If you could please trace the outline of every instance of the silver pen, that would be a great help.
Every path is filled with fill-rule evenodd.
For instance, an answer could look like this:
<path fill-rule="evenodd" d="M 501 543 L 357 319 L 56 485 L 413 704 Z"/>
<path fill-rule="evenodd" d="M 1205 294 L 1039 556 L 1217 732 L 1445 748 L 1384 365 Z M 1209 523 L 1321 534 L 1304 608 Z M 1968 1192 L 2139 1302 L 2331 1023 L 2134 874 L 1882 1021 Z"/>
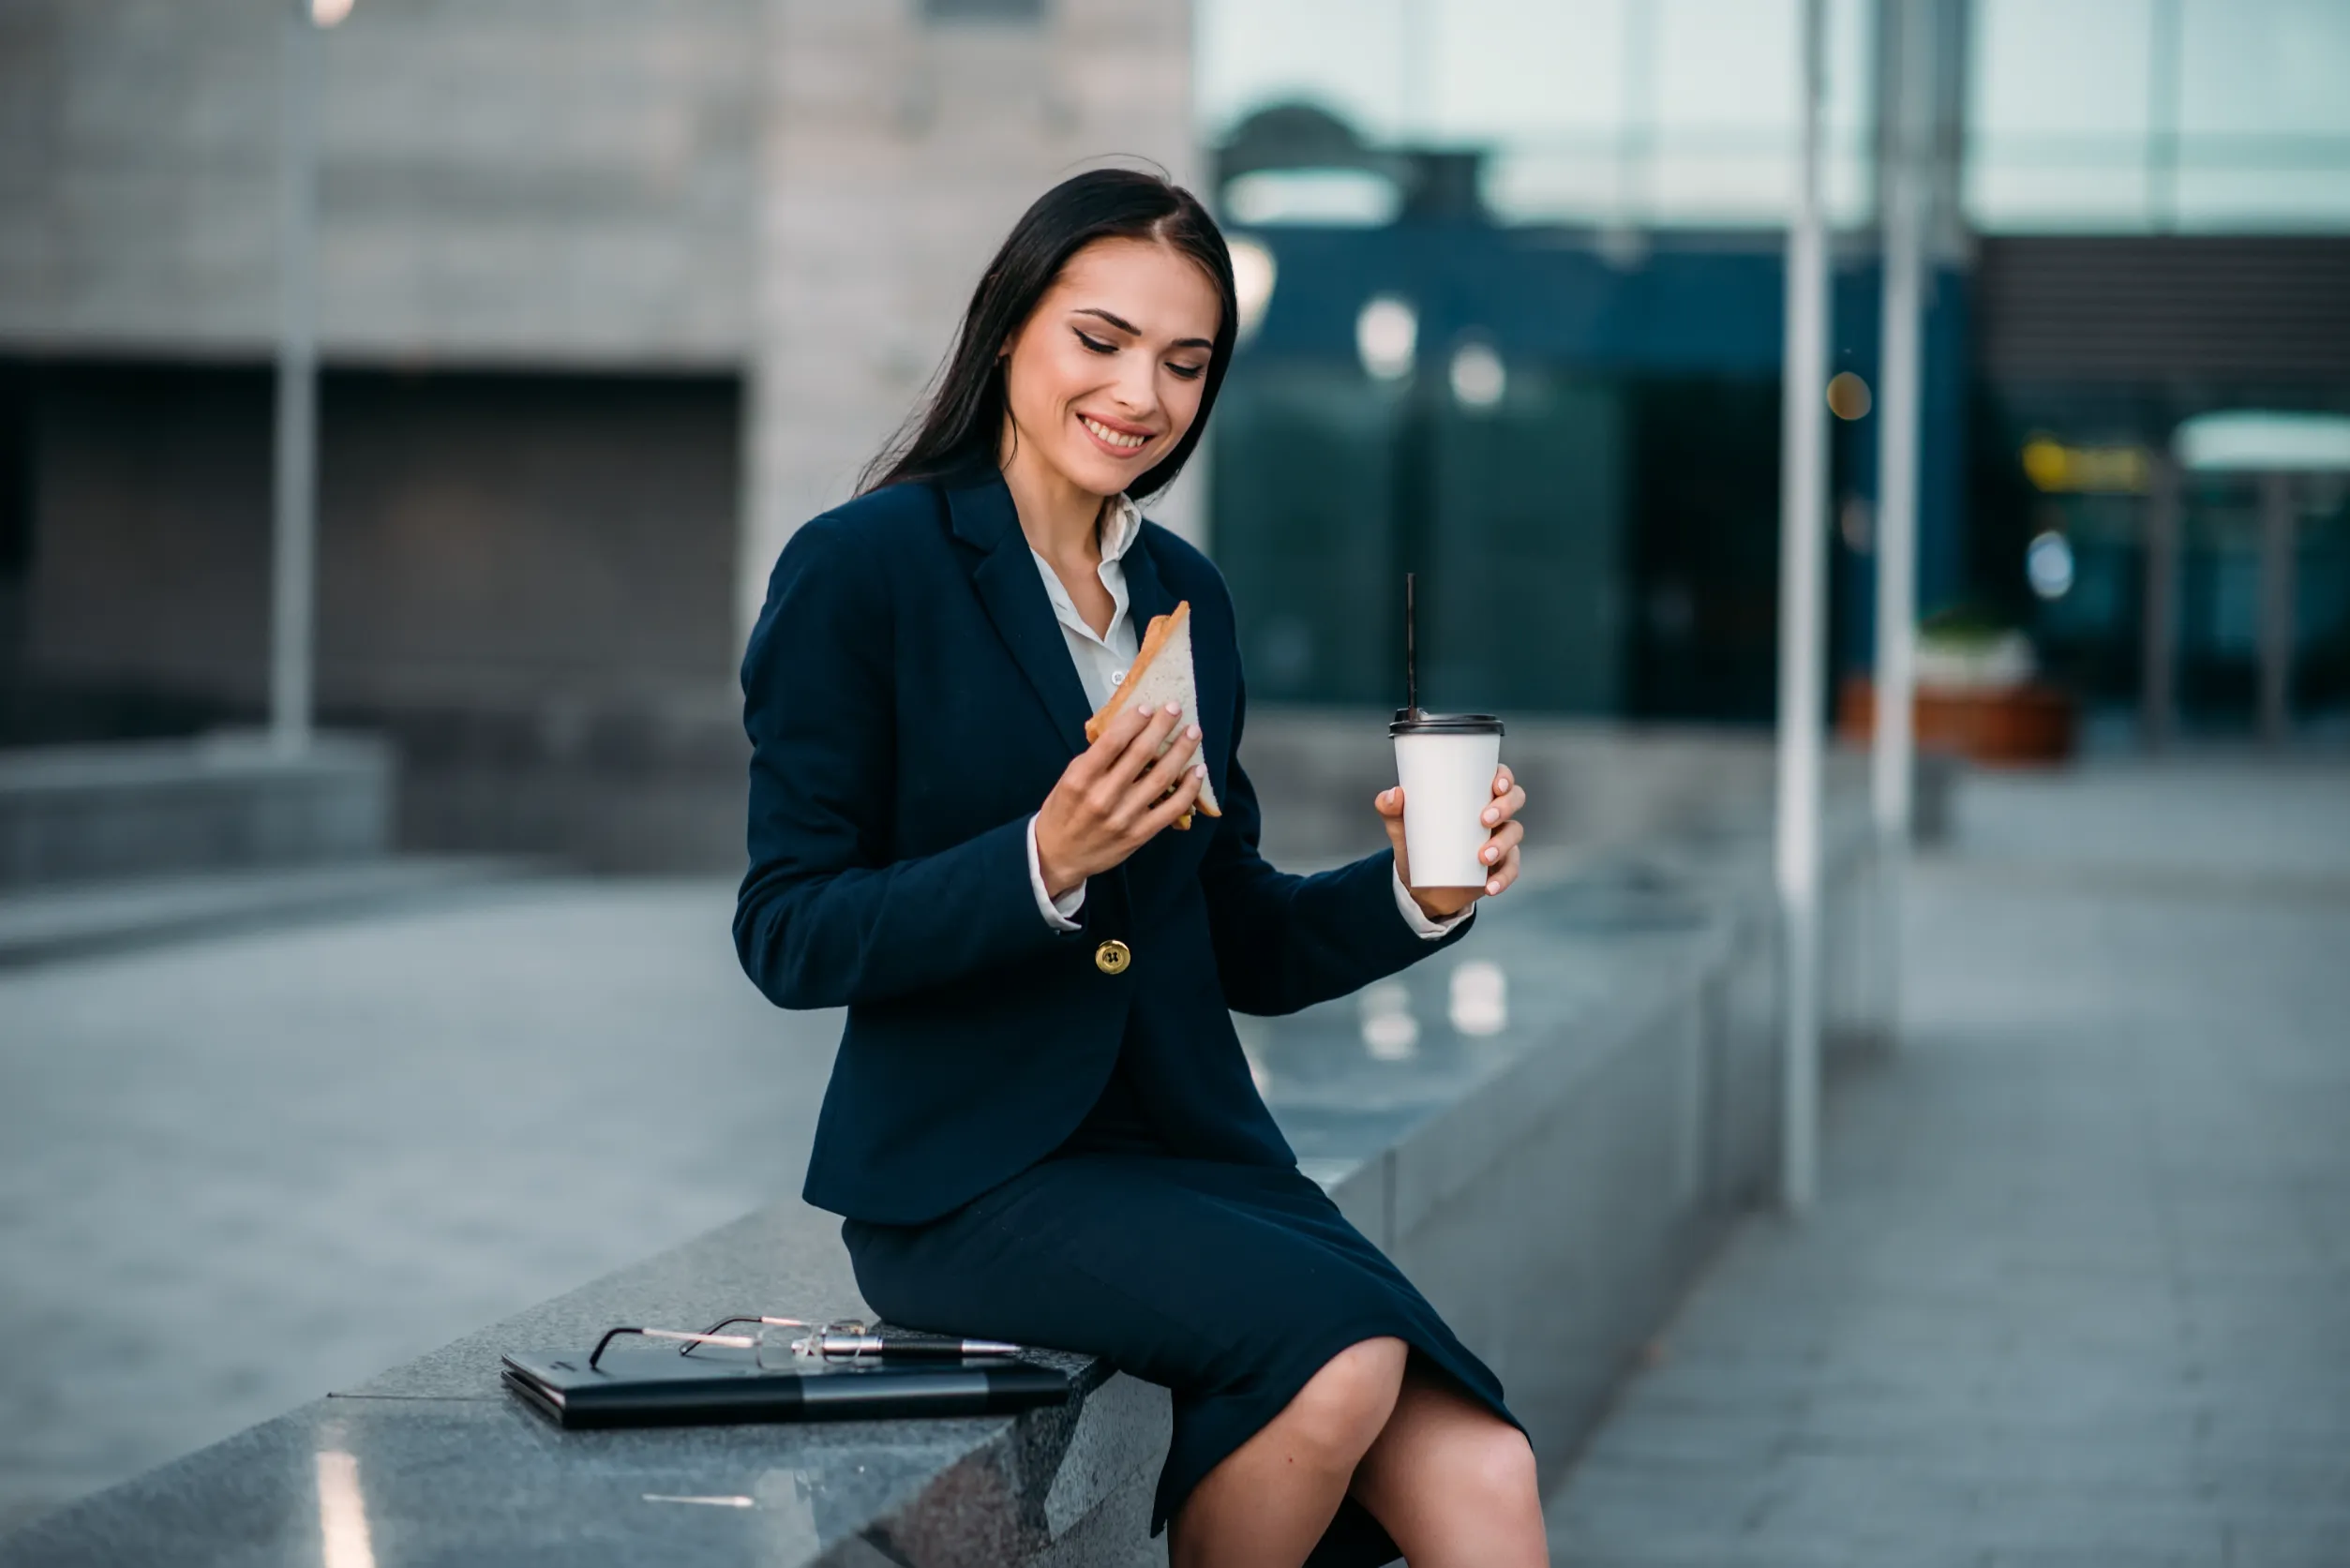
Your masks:
<path fill-rule="evenodd" d="M 828 1359 L 876 1357 L 886 1359 L 961 1359 L 966 1357 L 1009 1357 L 1020 1354 L 1024 1346 L 994 1340 L 884 1334 L 859 1324 L 837 1324 L 809 1337 L 794 1348 Z"/>
<path fill-rule="evenodd" d="M 652 1329 L 640 1332 L 694 1342 L 756 1348 L 765 1336 L 731 1335 L 723 1332 L 737 1324 L 757 1324 L 769 1328 L 800 1328 L 813 1331 L 787 1343 L 795 1355 L 845 1360 L 866 1358 L 954 1360 L 967 1357 L 1002 1358 L 1020 1355 L 1026 1347 L 1008 1342 L 923 1335 L 886 1334 L 860 1320 L 846 1320 L 819 1324 L 798 1319 L 765 1315 L 727 1318 L 697 1336 Z M 693 1342 L 683 1348 L 690 1353 Z"/>

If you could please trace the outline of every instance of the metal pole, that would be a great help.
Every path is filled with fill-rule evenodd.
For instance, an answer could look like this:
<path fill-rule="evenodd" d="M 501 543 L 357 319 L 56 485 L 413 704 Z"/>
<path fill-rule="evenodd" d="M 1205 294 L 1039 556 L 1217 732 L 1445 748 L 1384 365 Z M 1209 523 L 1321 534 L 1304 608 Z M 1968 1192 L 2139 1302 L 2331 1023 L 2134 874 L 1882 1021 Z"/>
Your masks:
<path fill-rule="evenodd" d="M 2178 567 L 2181 535 L 2181 477 L 2177 463 L 2166 454 L 2156 454 L 2151 462 L 2146 538 L 2142 622 L 2140 728 L 2143 747 L 2151 754 L 2164 751 L 2172 739 L 2175 718 L 2174 677 L 2178 611 Z"/>
<path fill-rule="evenodd" d="M 281 122 L 278 259 L 279 292 L 273 513 L 270 730 L 273 745 L 282 753 L 299 754 L 310 743 L 313 717 L 313 682 L 316 504 L 316 366 L 315 279 L 317 223 L 317 77 L 319 39 L 307 0 L 281 0 Z"/>
<path fill-rule="evenodd" d="M 1929 17 L 1927 0 L 1888 0 L 1882 15 L 1893 28 L 1889 178 L 1883 182 L 1880 397 L 1879 402 L 1879 477 L 1876 538 L 1876 666 L 1872 785 L 1878 868 L 1883 903 L 1879 918 L 1888 936 L 1879 962 L 1885 999 L 1884 1031 L 1889 1043 L 1900 1035 L 1900 919 L 1912 819 L 1914 663 L 1922 384 L 1923 114 L 1926 77 L 1923 67 Z"/>
<path fill-rule="evenodd" d="M 1805 0 L 1802 10 L 1800 151 L 1796 202 L 1788 237 L 1783 398 L 1777 787 L 1774 860 L 1782 917 L 1783 1077 L 1780 1198 L 1790 1212 L 1807 1209 L 1815 1194 L 1819 1081 L 1819 825 L 1822 734 L 1823 627 L 1827 466 L 1825 387 L 1828 265 L 1819 186 L 1819 142 L 1822 87 L 1822 0 Z"/>
<path fill-rule="evenodd" d="M 2296 547 L 2292 481 L 2285 473 L 2270 472 L 2260 475 L 2260 609 L 2258 634 L 2259 688 L 2259 735 L 2264 745 L 2281 749 L 2289 738 L 2291 690 L 2295 639 Z"/>

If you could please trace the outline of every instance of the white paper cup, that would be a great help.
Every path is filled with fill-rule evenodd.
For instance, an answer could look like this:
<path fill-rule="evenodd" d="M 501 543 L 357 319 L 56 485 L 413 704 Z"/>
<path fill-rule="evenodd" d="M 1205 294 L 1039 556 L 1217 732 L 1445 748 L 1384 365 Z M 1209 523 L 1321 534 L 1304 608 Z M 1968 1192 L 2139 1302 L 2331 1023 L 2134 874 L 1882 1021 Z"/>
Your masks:
<path fill-rule="evenodd" d="M 1480 857 L 1492 830 L 1482 821 L 1482 813 L 1494 799 L 1491 786 L 1498 769 L 1503 724 L 1497 717 L 1481 714 L 1409 714 L 1400 709 L 1390 731 L 1395 742 L 1399 781 L 1404 792 L 1404 829 L 1409 886 L 1427 889 L 1481 887 L 1493 870 Z"/>

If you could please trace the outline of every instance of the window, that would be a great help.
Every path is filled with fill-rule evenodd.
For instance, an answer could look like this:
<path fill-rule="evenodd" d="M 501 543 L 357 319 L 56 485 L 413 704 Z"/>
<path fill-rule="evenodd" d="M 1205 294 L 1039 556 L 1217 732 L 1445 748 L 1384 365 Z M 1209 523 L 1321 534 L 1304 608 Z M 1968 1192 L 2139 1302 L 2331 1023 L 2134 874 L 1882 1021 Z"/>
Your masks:
<path fill-rule="evenodd" d="M 969 21 L 1038 22 L 1043 21 L 1044 0 L 921 0 L 921 15 L 928 22 L 955 22 Z"/>

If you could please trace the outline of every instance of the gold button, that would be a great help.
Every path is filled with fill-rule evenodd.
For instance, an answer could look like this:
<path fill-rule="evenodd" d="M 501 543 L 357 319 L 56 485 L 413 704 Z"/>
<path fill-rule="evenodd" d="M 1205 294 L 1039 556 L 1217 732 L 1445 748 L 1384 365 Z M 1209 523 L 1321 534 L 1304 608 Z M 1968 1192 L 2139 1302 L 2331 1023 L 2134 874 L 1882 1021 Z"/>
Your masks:
<path fill-rule="evenodd" d="M 1130 948 L 1123 941 L 1113 939 L 1102 942 L 1097 948 L 1094 961 L 1100 971 L 1109 975 L 1116 975 L 1125 971 L 1132 962 Z"/>

